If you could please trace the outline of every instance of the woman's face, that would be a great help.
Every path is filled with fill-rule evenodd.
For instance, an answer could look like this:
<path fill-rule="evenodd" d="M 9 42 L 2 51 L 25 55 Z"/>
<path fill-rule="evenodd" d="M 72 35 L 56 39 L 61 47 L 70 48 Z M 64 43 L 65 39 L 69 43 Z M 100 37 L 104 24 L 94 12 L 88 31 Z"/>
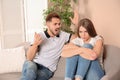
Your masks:
<path fill-rule="evenodd" d="M 91 37 L 90 36 L 88 33 L 88 32 L 82 25 L 79 29 L 79 35 L 83 40 L 85 42 L 89 41 Z"/>

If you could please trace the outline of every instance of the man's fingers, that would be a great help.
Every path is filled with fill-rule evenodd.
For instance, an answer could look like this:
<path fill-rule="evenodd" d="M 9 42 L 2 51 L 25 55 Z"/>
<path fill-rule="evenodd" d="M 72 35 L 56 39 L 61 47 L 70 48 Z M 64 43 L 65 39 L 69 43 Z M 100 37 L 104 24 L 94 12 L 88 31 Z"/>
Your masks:
<path fill-rule="evenodd" d="M 68 18 L 72 21 L 70 22 L 73 22 L 73 18 L 71 17 Z"/>

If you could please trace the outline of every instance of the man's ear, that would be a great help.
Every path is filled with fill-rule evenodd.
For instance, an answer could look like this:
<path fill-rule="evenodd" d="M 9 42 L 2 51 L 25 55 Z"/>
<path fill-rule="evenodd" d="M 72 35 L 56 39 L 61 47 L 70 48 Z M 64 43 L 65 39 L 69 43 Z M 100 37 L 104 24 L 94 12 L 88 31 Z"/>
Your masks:
<path fill-rule="evenodd" d="M 49 26 L 50 24 L 49 20 L 48 22 L 47 20 L 46 25 Z"/>

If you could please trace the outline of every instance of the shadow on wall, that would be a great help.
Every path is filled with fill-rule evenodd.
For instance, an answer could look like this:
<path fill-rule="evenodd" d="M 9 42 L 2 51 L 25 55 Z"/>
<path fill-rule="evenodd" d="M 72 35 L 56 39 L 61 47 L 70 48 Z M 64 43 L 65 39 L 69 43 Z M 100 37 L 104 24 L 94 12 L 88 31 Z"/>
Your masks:
<path fill-rule="evenodd" d="M 89 3 L 89 0 L 79 0 L 79 6 L 78 4 L 79 10 L 80 19 L 85 18 L 91 18 L 91 14 L 88 3 Z"/>

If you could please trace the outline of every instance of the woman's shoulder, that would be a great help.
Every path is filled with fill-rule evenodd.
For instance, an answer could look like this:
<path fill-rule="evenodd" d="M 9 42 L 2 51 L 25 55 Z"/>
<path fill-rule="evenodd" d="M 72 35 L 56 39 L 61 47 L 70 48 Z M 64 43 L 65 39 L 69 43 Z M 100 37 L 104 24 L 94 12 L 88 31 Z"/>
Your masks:
<path fill-rule="evenodd" d="M 83 44 L 83 40 L 81 38 L 77 37 L 72 40 L 70 41 L 76 45 L 77 45 L 81 46 Z"/>
<path fill-rule="evenodd" d="M 100 35 L 96 35 L 94 38 L 94 40 L 103 40 L 103 37 Z"/>
<path fill-rule="evenodd" d="M 90 44 L 95 45 L 98 40 L 99 42 L 99 40 L 103 42 L 103 38 L 99 35 L 94 36 L 96 37 L 92 37 L 89 43 L 92 43 Z"/>

